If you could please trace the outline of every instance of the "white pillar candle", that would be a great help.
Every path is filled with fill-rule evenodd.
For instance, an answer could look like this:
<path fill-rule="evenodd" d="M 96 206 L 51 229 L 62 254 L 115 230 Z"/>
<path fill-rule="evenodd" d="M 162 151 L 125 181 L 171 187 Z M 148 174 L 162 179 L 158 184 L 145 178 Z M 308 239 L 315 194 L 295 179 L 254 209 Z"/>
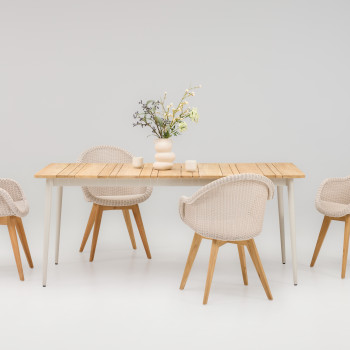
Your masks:
<path fill-rule="evenodd" d="M 141 168 L 143 165 L 143 157 L 133 157 L 132 160 L 132 164 L 134 168 Z"/>
<path fill-rule="evenodd" d="M 197 171 L 197 161 L 195 160 L 186 160 L 185 163 L 185 170 L 188 171 L 192 172 Z"/>

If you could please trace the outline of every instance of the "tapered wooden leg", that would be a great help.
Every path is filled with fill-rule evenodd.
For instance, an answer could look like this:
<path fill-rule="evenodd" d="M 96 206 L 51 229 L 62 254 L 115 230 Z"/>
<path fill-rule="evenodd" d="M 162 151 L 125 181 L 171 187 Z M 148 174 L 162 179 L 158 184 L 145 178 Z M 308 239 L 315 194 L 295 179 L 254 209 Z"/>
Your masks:
<path fill-rule="evenodd" d="M 14 254 L 17 267 L 19 275 L 21 281 L 24 281 L 24 276 L 23 271 L 18 244 L 16 230 L 16 221 L 14 217 L 9 217 L 8 220 L 8 229 Z"/>
<path fill-rule="evenodd" d="M 247 245 L 248 251 L 254 264 L 264 289 L 269 300 L 273 299 L 267 280 L 261 261 L 254 241 L 253 239 L 252 239 L 247 242 Z"/>
<path fill-rule="evenodd" d="M 211 251 L 208 269 L 205 291 L 203 300 L 203 304 L 207 304 L 208 299 L 212 281 L 214 271 L 218 252 L 219 246 L 220 246 L 219 241 L 213 239 L 212 244 Z"/>
<path fill-rule="evenodd" d="M 347 261 L 348 251 L 349 244 L 350 228 L 350 216 L 347 216 L 345 220 L 344 239 L 343 250 L 343 254 L 342 269 L 341 278 L 345 278 Z"/>
<path fill-rule="evenodd" d="M 245 254 L 244 245 L 238 244 L 237 245 L 237 246 L 239 254 L 240 261 L 242 273 L 244 284 L 244 285 L 248 285 L 248 281 L 246 265 L 246 261 Z"/>
<path fill-rule="evenodd" d="M 97 206 L 96 204 L 93 204 L 91 211 L 86 228 L 81 245 L 79 251 L 79 252 L 83 252 L 84 249 L 95 221 L 96 216 Z"/>
<path fill-rule="evenodd" d="M 92 241 L 90 256 L 90 261 L 91 263 L 94 259 L 95 252 L 98 238 L 100 227 L 102 216 L 103 210 L 102 206 L 98 205 L 96 205 L 96 216 L 95 220 L 93 236 Z"/>
<path fill-rule="evenodd" d="M 133 214 L 141 237 L 142 242 L 144 246 L 145 251 L 148 258 L 149 259 L 151 259 L 151 255 L 147 240 L 146 234 L 144 228 L 139 207 L 140 206 L 136 205 L 132 207 Z"/>
<path fill-rule="evenodd" d="M 130 214 L 128 209 L 122 209 L 124 218 L 128 231 L 132 245 L 133 249 L 136 249 L 136 243 L 134 234 L 130 217 Z"/>
<path fill-rule="evenodd" d="M 188 257 L 185 268 L 180 286 L 180 289 L 183 290 L 185 286 L 192 267 L 194 261 L 198 251 L 200 245 L 202 240 L 202 237 L 196 233 L 195 232 L 192 243 Z"/>
<path fill-rule="evenodd" d="M 323 222 L 320 231 L 315 248 L 312 259 L 310 265 L 310 267 L 313 267 L 315 263 L 324 240 L 330 224 L 331 220 L 329 217 L 325 216 L 324 217 Z"/>
<path fill-rule="evenodd" d="M 30 268 L 33 268 L 33 264 L 29 248 L 24 229 L 22 220 L 20 217 L 16 217 L 15 219 L 17 231 L 24 251 Z"/>

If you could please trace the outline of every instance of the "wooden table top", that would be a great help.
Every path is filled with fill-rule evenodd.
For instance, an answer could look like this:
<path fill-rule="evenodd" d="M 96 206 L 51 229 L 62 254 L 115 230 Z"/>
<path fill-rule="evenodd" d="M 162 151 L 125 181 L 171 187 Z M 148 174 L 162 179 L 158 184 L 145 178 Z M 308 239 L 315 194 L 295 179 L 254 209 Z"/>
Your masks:
<path fill-rule="evenodd" d="M 175 163 L 173 169 L 160 171 L 153 169 L 152 163 L 147 163 L 140 169 L 134 168 L 131 163 L 52 163 L 47 166 L 34 175 L 37 178 L 72 178 L 87 179 L 110 178 L 179 178 L 216 179 L 231 175 L 246 173 L 253 173 L 263 175 L 269 178 L 304 178 L 305 174 L 292 163 L 199 163 L 197 172 L 189 172 L 185 170 L 185 165 L 180 163 Z"/>

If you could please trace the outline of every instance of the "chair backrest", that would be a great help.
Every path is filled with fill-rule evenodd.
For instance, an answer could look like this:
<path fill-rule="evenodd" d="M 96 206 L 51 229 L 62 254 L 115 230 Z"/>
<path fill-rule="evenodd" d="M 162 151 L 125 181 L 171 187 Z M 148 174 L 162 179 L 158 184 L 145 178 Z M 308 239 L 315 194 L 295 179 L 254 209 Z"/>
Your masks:
<path fill-rule="evenodd" d="M 261 232 L 263 223 L 266 201 L 273 197 L 274 189 L 273 183 L 267 178 L 263 176 L 255 174 L 240 174 L 226 177 L 215 181 L 201 188 L 184 206 L 184 220 L 198 233 L 208 237 L 223 240 L 240 240 L 249 239 Z"/>
<path fill-rule="evenodd" d="M 82 154 L 78 160 L 79 163 L 132 163 L 132 155 L 125 150 L 114 146 L 97 146 L 89 149 L 82 153 Z M 88 201 L 92 201 L 91 195 L 96 196 L 117 196 L 135 194 L 140 194 L 145 193 L 146 187 L 134 186 L 118 186 L 116 187 L 82 187 L 85 197 Z"/>

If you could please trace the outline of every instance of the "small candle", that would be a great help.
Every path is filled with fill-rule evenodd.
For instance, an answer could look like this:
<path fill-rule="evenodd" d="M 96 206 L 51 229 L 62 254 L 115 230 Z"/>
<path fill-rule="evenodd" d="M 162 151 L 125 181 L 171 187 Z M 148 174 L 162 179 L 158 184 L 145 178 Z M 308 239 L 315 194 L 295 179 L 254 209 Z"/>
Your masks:
<path fill-rule="evenodd" d="M 141 168 L 143 165 L 143 157 L 133 157 L 132 160 L 132 164 L 134 168 Z"/>
<path fill-rule="evenodd" d="M 191 172 L 197 171 L 197 161 L 195 160 L 186 160 L 185 163 L 185 170 Z"/>

